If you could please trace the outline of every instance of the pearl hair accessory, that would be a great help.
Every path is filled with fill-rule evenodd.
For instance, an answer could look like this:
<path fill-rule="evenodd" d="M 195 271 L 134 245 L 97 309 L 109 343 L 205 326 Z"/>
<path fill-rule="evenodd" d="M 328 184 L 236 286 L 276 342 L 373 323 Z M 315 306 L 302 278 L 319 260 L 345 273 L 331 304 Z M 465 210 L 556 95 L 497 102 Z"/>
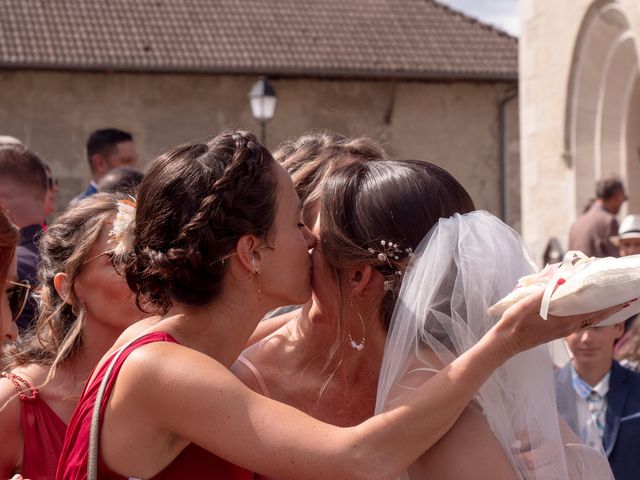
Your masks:
<path fill-rule="evenodd" d="M 382 262 L 386 262 L 392 267 L 391 260 L 400 260 L 401 256 L 405 255 L 412 259 L 413 255 L 413 251 L 412 248 L 407 248 L 403 250 L 398 246 L 398 244 L 391 241 L 380 240 L 381 249 L 378 251 L 371 247 L 367 249 L 370 254 L 377 256 L 378 260 Z M 395 282 L 395 276 L 394 278 L 383 281 L 384 291 L 391 291 Z M 394 273 L 396 277 L 402 276 L 403 272 L 397 269 Z"/>
<path fill-rule="evenodd" d="M 378 259 L 382 262 L 390 262 L 390 260 L 398 260 L 400 259 L 399 255 L 407 254 L 407 256 L 411 258 L 413 256 L 413 252 L 411 248 L 404 249 L 404 251 L 399 248 L 397 243 L 391 242 L 392 241 L 381 240 L 380 243 L 381 247 L 380 252 L 372 248 L 368 248 L 369 253 L 376 255 Z"/>

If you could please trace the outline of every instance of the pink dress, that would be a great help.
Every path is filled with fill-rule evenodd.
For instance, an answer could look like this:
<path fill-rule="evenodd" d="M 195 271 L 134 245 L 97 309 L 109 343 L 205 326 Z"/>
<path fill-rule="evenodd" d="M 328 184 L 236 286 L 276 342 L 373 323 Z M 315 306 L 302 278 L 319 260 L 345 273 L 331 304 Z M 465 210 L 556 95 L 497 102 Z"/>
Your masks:
<path fill-rule="evenodd" d="M 42 400 L 38 390 L 32 387 L 28 381 L 13 373 L 3 372 L 0 376 L 9 379 L 14 385 L 19 394 L 21 413 L 21 426 L 23 437 L 23 447 L 22 474 L 24 478 L 43 480 L 51 480 L 55 478 L 57 464 L 62 450 L 65 433 L 67 427 L 63 420 Z"/>
<path fill-rule="evenodd" d="M 93 380 L 86 385 L 69 425 L 56 477 L 60 480 L 82 480 L 87 478 L 87 469 L 91 416 L 100 384 L 111 362 L 112 357 L 107 361 L 103 362 Z M 152 479 L 163 480 L 193 478 L 204 478 L 216 480 L 248 480 L 252 478 L 252 473 L 242 468 L 232 464 L 193 444 L 189 444 L 175 459 L 172 463 Z M 132 352 L 143 345 L 155 342 L 167 342 L 178 343 L 170 334 L 162 332 L 153 332 L 141 337 L 126 348 L 120 356 L 115 365 L 107 384 L 100 410 L 100 425 L 102 425 L 107 402 L 123 363 Z M 99 454 L 98 465 L 98 479 L 126 480 L 126 478 L 110 470 L 104 463 Z"/>

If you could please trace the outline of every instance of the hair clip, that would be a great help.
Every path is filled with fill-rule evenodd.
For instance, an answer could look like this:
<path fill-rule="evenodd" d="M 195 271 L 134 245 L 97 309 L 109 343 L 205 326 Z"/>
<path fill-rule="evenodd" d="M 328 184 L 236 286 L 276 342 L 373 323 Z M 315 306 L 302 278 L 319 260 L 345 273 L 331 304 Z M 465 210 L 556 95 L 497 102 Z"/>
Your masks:
<path fill-rule="evenodd" d="M 407 248 L 403 250 L 398 247 L 398 244 L 391 241 L 381 240 L 380 243 L 381 247 L 381 251 L 377 251 L 372 248 L 368 248 L 369 253 L 376 255 L 378 259 L 382 262 L 388 262 L 391 260 L 399 260 L 401 255 L 406 254 L 409 258 L 413 257 L 413 252 L 412 248 Z"/>
<path fill-rule="evenodd" d="M 134 238 L 133 229 L 135 221 L 136 205 L 136 200 L 133 196 L 128 198 L 117 201 L 117 213 L 111 229 L 109 233 L 110 238 L 115 245 L 111 251 L 118 256 L 122 256 L 127 254 L 133 250 L 133 242 Z"/>
<path fill-rule="evenodd" d="M 392 290 L 395 283 L 395 278 L 391 278 L 393 279 L 388 279 L 383 282 L 383 287 L 384 291 L 390 291 Z M 396 277 L 399 277 L 403 275 L 403 271 L 398 270 L 394 272 L 394 273 Z"/>

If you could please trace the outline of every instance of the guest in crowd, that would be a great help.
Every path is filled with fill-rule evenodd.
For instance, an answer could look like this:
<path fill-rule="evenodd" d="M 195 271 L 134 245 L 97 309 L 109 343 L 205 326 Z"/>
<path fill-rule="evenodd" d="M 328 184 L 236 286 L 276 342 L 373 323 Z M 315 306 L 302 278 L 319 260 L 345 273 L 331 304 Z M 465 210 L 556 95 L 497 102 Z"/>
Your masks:
<path fill-rule="evenodd" d="M 98 184 L 103 177 L 110 171 L 115 168 L 122 167 L 135 167 L 138 161 L 138 156 L 133 139 L 132 134 L 113 128 L 95 130 L 89 137 L 86 147 L 88 161 L 91 172 L 92 179 L 84 192 L 76 197 L 71 202 L 72 204 L 82 199 L 95 194 L 98 190 Z"/>
<path fill-rule="evenodd" d="M 613 245 L 618 248 L 619 256 L 624 257 L 624 256 L 640 254 L 640 215 L 627 215 L 624 219 L 620 226 L 618 234 L 611 237 L 610 239 Z"/>
<path fill-rule="evenodd" d="M 29 289 L 27 285 L 19 282 L 17 275 L 15 249 L 19 239 L 19 230 L 10 220 L 6 212 L 0 204 L 0 344 L 7 342 L 14 341 L 18 335 L 17 326 L 15 322 L 26 302 Z"/>
<path fill-rule="evenodd" d="M 57 207 L 57 197 L 59 190 L 59 183 L 57 179 L 53 175 L 51 169 L 48 164 L 45 164 L 45 168 L 47 173 L 47 192 L 45 198 L 45 219 L 49 219 L 50 216 L 56 211 Z"/>
<path fill-rule="evenodd" d="M 133 247 L 125 267 L 128 282 L 140 299 L 162 311 L 160 319 L 142 337 L 123 336 L 100 364 L 89 381 L 69 426 L 56 478 L 68 480 L 84 478 L 89 466 L 101 478 L 139 477 L 184 478 L 248 478 L 249 472 L 228 462 L 278 478 L 390 478 L 400 473 L 407 465 L 444 435 L 492 371 L 513 355 L 578 327 L 605 317 L 618 309 L 544 321 L 539 317 L 540 295 L 513 306 L 481 341 L 404 398 L 395 409 L 367 420 L 358 426 L 344 429 L 325 424 L 295 409 L 252 392 L 227 370 L 264 314 L 278 306 L 307 303 L 311 293 L 311 260 L 307 252 L 315 243 L 302 221 L 301 207 L 290 178 L 252 134 L 237 132 L 221 134 L 207 144 L 195 143 L 177 148 L 154 161 L 140 186 Z M 90 423 L 97 402 L 97 442 L 90 448 Z M 98 391 L 104 381 L 104 398 Z"/>
<path fill-rule="evenodd" d="M 43 162 L 37 155 L 21 144 L 11 144 L 9 145 L 0 145 L 0 201 L 8 211 L 10 218 L 21 230 L 21 238 L 16 252 L 17 260 L 18 277 L 20 281 L 27 281 L 33 286 L 37 285 L 36 273 L 40 258 L 40 254 L 37 245 L 37 239 L 42 231 L 42 226 L 45 221 L 45 200 L 48 188 L 47 181 L 47 173 Z M 20 332 L 24 331 L 33 324 L 36 307 L 35 301 L 32 295 L 17 321 Z"/>
<path fill-rule="evenodd" d="M 6 135 L 0 135 L 0 146 L 7 145 L 11 145 L 24 146 L 23 142 L 17 138 L 12 136 Z"/>
<path fill-rule="evenodd" d="M 623 367 L 613 359 L 614 342 L 623 334 L 624 324 L 587 328 L 572 334 L 566 340 L 573 357 L 566 366 L 556 372 L 558 410 L 572 429 L 584 442 L 595 447 L 603 446 L 607 455 L 616 480 L 636 479 L 638 474 L 638 458 L 640 458 L 640 444 L 637 440 L 640 435 L 640 375 Z"/>
<path fill-rule="evenodd" d="M 635 371 L 640 371 L 640 323 L 637 315 L 632 317 L 625 322 L 625 333 L 615 345 L 615 358 L 624 366 Z M 611 238 L 613 244 L 617 246 L 621 257 L 632 255 L 640 254 L 640 215 L 628 215 L 622 222 L 619 230 L 619 234 Z"/>
<path fill-rule="evenodd" d="M 596 183 L 596 199 L 590 207 L 574 223 L 571 227 L 569 235 L 569 250 L 579 250 L 591 257 L 617 257 L 619 253 L 617 247 L 611 242 L 610 237 L 618 234 L 618 222 L 616 217 L 627 198 L 624 185 L 620 179 L 612 177 L 606 177 Z"/>
<path fill-rule="evenodd" d="M 136 308 L 132 292 L 128 289 L 125 279 L 114 270 L 111 261 L 113 240 L 110 236 L 119 201 L 127 197 L 99 194 L 80 202 L 63 212 L 42 237 L 40 244 L 42 259 L 39 271 L 41 304 L 35 329 L 20 337 L 19 341 L 5 346 L 1 369 L 0 390 L 0 437 L 3 443 L 0 452 L 0 478 L 6 478 L 20 471 L 27 479 L 50 479 L 54 477 L 67 425 L 87 378 L 99 359 L 127 327 L 142 317 L 142 312 Z"/>
<path fill-rule="evenodd" d="M 97 186 L 98 192 L 113 193 L 117 192 L 135 195 L 138 186 L 141 182 L 143 178 L 143 173 L 136 169 L 131 167 L 118 167 L 108 172 L 100 181 Z"/>

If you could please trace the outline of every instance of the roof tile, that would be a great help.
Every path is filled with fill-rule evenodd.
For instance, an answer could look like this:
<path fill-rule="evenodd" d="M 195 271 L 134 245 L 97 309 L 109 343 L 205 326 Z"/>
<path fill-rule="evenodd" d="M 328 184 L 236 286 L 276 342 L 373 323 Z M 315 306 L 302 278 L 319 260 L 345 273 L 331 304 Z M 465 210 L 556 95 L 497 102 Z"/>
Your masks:
<path fill-rule="evenodd" d="M 18 68 L 139 70 L 277 74 L 292 75 L 435 78 L 459 77 L 516 79 L 517 73 L 517 39 L 430 0 L 36 0 L 0 0 L 0 66 Z"/>

